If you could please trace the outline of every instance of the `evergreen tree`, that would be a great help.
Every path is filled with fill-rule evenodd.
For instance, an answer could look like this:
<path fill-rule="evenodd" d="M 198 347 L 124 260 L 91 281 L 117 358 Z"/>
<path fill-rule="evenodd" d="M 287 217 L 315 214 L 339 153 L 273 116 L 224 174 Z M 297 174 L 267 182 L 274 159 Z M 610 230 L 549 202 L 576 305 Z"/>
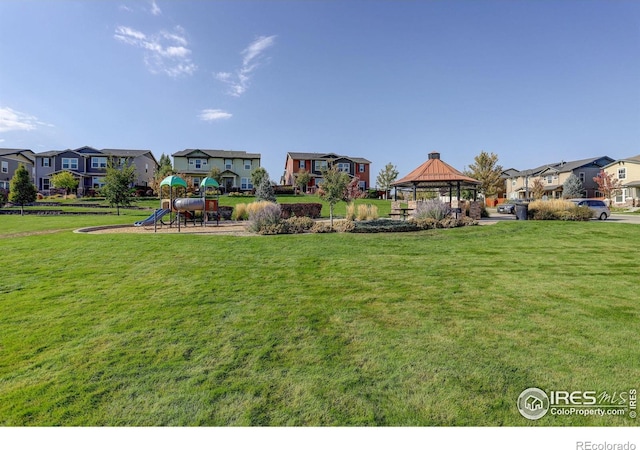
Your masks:
<path fill-rule="evenodd" d="M 172 175 L 173 171 L 171 160 L 169 156 L 162 153 L 159 162 L 159 167 L 157 173 L 162 179 L 169 175 Z"/>
<path fill-rule="evenodd" d="M 106 175 L 104 179 L 106 185 L 102 188 L 102 192 L 106 199 L 112 206 L 115 205 L 117 209 L 117 215 L 119 215 L 119 210 L 120 206 L 129 206 L 131 203 L 131 186 L 135 179 L 135 165 L 125 165 L 121 168 L 117 168 L 110 160 L 106 170 Z"/>
<path fill-rule="evenodd" d="M 267 175 L 267 177 L 263 177 L 256 189 L 255 193 L 256 201 L 263 201 L 276 202 L 276 199 L 273 187 Z"/>
<path fill-rule="evenodd" d="M 580 180 L 576 175 L 572 173 L 563 184 L 563 198 L 578 198 L 582 197 L 583 188 L 583 184 Z"/>
<path fill-rule="evenodd" d="M 399 173 L 396 167 L 390 162 L 385 165 L 385 166 L 379 173 L 376 179 L 376 184 L 379 189 L 385 191 L 385 198 L 388 198 L 390 188 L 392 183 L 398 178 Z"/>
<path fill-rule="evenodd" d="M 37 190 L 31 181 L 27 170 L 21 163 L 10 181 L 9 202 L 20 205 L 21 211 L 21 215 L 24 215 L 24 205 L 34 202 L 37 197 Z"/>

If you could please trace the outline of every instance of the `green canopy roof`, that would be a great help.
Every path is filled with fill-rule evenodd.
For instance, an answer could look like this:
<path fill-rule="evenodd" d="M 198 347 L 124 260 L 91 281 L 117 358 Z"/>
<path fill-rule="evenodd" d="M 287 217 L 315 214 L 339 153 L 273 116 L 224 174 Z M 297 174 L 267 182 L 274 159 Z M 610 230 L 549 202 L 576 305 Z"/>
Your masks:
<path fill-rule="evenodd" d="M 201 181 L 200 186 L 201 187 L 211 187 L 215 188 L 219 187 L 219 183 L 214 179 L 210 177 L 206 177 Z"/>
<path fill-rule="evenodd" d="M 187 188 L 187 184 L 186 181 L 179 177 L 180 176 L 171 175 L 162 180 L 161 184 L 160 182 L 160 186 L 162 186 L 167 185 L 171 187 L 176 186 L 181 186 Z"/>

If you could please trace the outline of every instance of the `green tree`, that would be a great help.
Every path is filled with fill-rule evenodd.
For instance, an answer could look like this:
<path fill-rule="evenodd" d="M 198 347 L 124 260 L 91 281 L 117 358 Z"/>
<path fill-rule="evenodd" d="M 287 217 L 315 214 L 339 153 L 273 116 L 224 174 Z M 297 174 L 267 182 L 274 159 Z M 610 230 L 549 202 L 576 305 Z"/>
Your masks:
<path fill-rule="evenodd" d="M 469 164 L 469 170 L 465 172 L 469 176 L 481 182 L 479 191 L 487 197 L 497 196 L 504 191 L 504 181 L 502 177 L 503 168 L 498 163 L 498 155 L 484 151 L 474 158 L 474 164 Z"/>
<path fill-rule="evenodd" d="M 34 202 L 37 197 L 37 190 L 31 181 L 27 170 L 21 163 L 10 181 L 10 187 L 8 199 L 12 203 L 20 205 L 21 211 L 21 215 L 24 215 L 24 205 Z"/>
<path fill-rule="evenodd" d="M 267 171 L 262 167 L 258 167 L 251 172 L 251 177 L 252 185 L 257 189 L 263 181 L 265 179 L 268 183 L 269 181 L 269 175 Z"/>
<path fill-rule="evenodd" d="M 340 201 L 345 200 L 345 192 L 350 180 L 350 176 L 346 173 L 338 170 L 337 166 L 322 171 L 323 180 L 319 187 L 318 195 L 330 204 L 330 227 L 333 228 L 333 216 L 334 206 Z"/>
<path fill-rule="evenodd" d="M 395 165 L 390 162 L 385 165 L 385 167 L 378 173 L 376 180 L 376 186 L 381 190 L 385 191 L 385 198 L 388 198 L 389 192 L 392 184 L 398 177 L 399 173 Z"/>
<path fill-rule="evenodd" d="M 311 179 L 311 174 L 307 171 L 305 169 L 301 169 L 296 175 L 295 182 L 295 184 L 300 188 L 301 192 L 306 192 L 306 188 Z"/>
<path fill-rule="evenodd" d="M 582 196 L 583 188 L 583 184 L 580 180 L 575 174 L 571 173 L 567 180 L 563 184 L 563 198 L 578 198 Z"/>
<path fill-rule="evenodd" d="M 61 189 L 65 189 L 65 196 L 71 192 L 69 191 L 75 190 L 78 186 L 79 180 L 73 176 L 70 172 L 66 171 L 55 174 L 51 178 L 51 184 L 56 188 Z"/>
<path fill-rule="evenodd" d="M 119 215 L 119 208 L 122 206 L 129 206 L 131 203 L 131 186 L 135 179 L 135 165 L 125 165 L 121 168 L 118 168 L 110 161 L 107 167 L 104 179 L 106 185 L 102 188 L 102 192 L 106 199 L 112 206 L 115 205 L 117 210 L 117 215 Z"/>
<path fill-rule="evenodd" d="M 169 156 L 162 153 L 159 162 L 159 167 L 157 172 L 157 176 L 163 179 L 167 176 L 173 174 L 173 170 L 171 160 Z"/>

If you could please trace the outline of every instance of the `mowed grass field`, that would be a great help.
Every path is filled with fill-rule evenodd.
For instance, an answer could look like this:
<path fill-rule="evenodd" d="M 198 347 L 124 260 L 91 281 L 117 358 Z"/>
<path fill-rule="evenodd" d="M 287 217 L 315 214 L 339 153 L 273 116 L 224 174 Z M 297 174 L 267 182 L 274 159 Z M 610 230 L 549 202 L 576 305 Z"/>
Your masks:
<path fill-rule="evenodd" d="M 638 387 L 640 314 L 638 287 L 640 227 L 611 223 L 507 222 L 489 226 L 395 234 L 316 234 L 277 236 L 235 236 L 156 234 L 73 234 L 70 229 L 105 223 L 129 223 L 149 213 L 139 210 L 130 216 L 0 217 L 1 276 L 0 283 L 0 425 L 227 426 L 253 425 L 476 426 L 501 425 L 530 426 L 630 426 L 638 423 L 627 417 L 551 416 L 532 422 L 520 416 L 515 403 L 523 389 L 620 391 Z"/>

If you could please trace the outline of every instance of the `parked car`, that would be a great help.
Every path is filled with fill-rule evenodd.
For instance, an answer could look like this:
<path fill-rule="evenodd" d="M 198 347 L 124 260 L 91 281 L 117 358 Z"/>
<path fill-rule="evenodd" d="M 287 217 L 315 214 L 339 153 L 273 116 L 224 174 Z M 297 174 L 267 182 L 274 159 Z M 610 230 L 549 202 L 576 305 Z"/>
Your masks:
<path fill-rule="evenodd" d="M 515 204 L 509 203 L 502 203 L 504 204 L 499 204 L 497 207 L 497 212 L 499 213 L 510 214 L 514 214 L 515 212 Z"/>
<path fill-rule="evenodd" d="M 575 203 L 578 206 L 587 206 L 592 212 L 594 217 L 598 218 L 600 220 L 606 220 L 611 214 L 609 207 L 602 200 L 580 199 L 572 199 L 571 201 Z"/>

